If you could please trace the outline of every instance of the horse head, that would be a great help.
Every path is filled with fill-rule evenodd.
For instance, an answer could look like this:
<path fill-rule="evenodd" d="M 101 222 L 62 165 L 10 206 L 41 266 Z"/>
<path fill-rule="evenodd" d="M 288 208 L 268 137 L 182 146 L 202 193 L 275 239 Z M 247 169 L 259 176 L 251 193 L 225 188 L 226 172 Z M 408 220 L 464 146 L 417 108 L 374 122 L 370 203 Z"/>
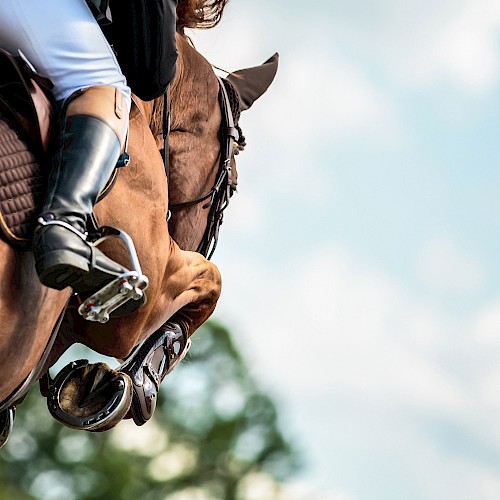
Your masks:
<path fill-rule="evenodd" d="M 244 149 L 245 141 L 239 123 L 241 113 L 249 109 L 258 98 L 262 96 L 269 87 L 277 72 L 279 56 L 275 54 L 261 65 L 232 72 L 223 80 L 218 80 L 208 62 L 187 43 L 179 43 L 180 56 L 176 79 L 173 84 L 172 127 L 170 135 L 171 145 L 169 191 L 169 205 L 172 211 L 169 226 L 170 233 L 180 247 L 186 250 L 197 250 L 206 255 L 212 253 L 217 242 L 218 228 L 222 220 L 222 213 L 237 186 L 237 172 L 234 154 Z M 205 78 L 192 81 L 186 86 L 186 73 L 191 65 L 204 68 Z M 189 87 L 199 99 L 192 103 L 186 102 L 183 94 Z M 234 134 L 230 151 L 225 150 L 224 141 L 227 133 Z M 203 137 L 203 143 L 198 143 L 193 137 Z"/>

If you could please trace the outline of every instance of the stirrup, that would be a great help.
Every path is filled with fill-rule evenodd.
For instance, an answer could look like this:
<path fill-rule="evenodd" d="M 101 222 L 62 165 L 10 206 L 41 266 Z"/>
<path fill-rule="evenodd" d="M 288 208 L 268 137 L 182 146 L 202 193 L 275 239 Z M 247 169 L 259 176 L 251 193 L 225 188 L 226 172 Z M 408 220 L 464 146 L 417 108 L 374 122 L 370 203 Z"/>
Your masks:
<path fill-rule="evenodd" d="M 138 301 L 144 298 L 144 290 L 148 287 L 149 281 L 147 277 L 142 272 L 134 244 L 131 238 L 125 231 L 109 226 L 104 226 L 99 229 L 99 238 L 91 244 L 96 246 L 108 239 L 114 237 L 118 237 L 124 242 L 132 264 L 132 271 L 124 273 L 119 276 L 89 297 L 82 303 L 78 309 L 79 314 L 86 320 L 105 323 L 109 320 L 111 313 L 122 306 L 127 302 L 131 300 Z"/>
<path fill-rule="evenodd" d="M 5 410 L 0 413 L 0 450 L 4 447 L 7 442 L 12 431 L 15 417 L 16 406 L 11 406 Z"/>

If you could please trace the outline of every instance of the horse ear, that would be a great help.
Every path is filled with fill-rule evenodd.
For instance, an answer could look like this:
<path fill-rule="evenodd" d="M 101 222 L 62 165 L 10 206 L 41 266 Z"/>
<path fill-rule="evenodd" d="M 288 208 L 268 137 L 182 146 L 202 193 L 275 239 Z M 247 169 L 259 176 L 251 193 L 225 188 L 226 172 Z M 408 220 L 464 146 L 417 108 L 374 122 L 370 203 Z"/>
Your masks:
<path fill-rule="evenodd" d="M 279 54 L 275 53 L 272 57 L 265 61 L 262 65 L 237 71 L 230 73 L 226 79 L 233 85 L 240 98 L 240 111 L 244 111 L 251 107 L 254 102 L 268 89 L 276 74 L 278 67 Z"/>

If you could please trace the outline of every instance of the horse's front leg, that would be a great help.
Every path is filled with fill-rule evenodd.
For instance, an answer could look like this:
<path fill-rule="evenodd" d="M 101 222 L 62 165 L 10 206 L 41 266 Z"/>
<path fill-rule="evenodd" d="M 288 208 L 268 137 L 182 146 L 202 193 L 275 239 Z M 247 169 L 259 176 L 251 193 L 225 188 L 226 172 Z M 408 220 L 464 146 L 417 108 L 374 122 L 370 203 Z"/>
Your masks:
<path fill-rule="evenodd" d="M 80 389 L 95 384 L 96 374 L 110 372 L 113 380 L 117 378 L 117 372 L 128 376 L 132 384 L 132 405 L 129 414 L 139 426 L 150 419 L 155 409 L 159 386 L 165 376 L 173 370 L 186 353 L 190 344 L 189 338 L 210 316 L 214 310 L 221 291 L 221 278 L 217 267 L 198 253 L 181 250 L 171 238 L 166 241 L 166 248 L 162 258 L 164 272 L 156 278 L 151 280 L 147 304 L 129 316 L 110 320 L 106 325 L 84 322 L 81 317 L 73 314 L 75 330 L 80 333 L 79 340 L 83 343 L 104 354 L 127 359 L 115 372 L 99 365 L 95 370 L 93 365 L 84 368 L 85 372 L 80 378 Z M 81 407 L 80 397 L 71 396 L 71 401 L 78 400 Z M 94 398 L 86 397 L 90 403 Z M 114 419 L 112 425 L 116 424 L 118 419 Z M 74 412 L 71 406 L 67 411 Z M 107 421 L 104 428 L 109 428 Z M 63 419 L 59 421 L 68 424 Z"/>
<path fill-rule="evenodd" d="M 155 409 L 159 386 L 167 374 L 171 372 L 184 357 L 190 346 L 190 337 L 210 316 L 214 310 L 221 291 L 221 278 L 217 267 L 198 253 L 180 250 L 172 239 L 170 257 L 168 262 L 162 289 L 162 293 L 157 302 L 157 308 L 169 320 L 143 341 L 119 370 L 129 375 L 133 383 L 133 396 L 131 410 L 131 415 L 137 425 L 142 425 L 150 419 Z"/>
<path fill-rule="evenodd" d="M 173 242 L 171 255 L 163 283 L 163 293 L 159 301 L 163 303 L 164 310 L 172 321 L 182 321 L 186 328 L 186 333 L 189 338 L 213 313 L 221 292 L 221 277 L 218 268 L 199 253 L 182 250 Z"/>

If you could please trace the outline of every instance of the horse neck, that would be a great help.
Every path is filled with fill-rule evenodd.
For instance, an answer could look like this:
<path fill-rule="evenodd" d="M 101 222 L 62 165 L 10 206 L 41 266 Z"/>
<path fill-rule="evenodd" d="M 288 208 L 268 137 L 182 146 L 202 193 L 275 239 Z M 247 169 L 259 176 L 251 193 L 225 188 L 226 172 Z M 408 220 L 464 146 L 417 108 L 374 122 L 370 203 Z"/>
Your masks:
<path fill-rule="evenodd" d="M 201 164 L 200 169 L 193 167 L 192 175 L 201 169 L 201 175 L 206 178 L 207 159 L 201 150 L 196 148 L 201 142 L 204 150 L 212 151 L 220 149 L 218 133 L 221 121 L 221 116 L 218 101 L 218 94 L 219 84 L 211 66 L 206 59 L 193 48 L 183 36 L 177 34 L 178 57 L 175 76 L 169 87 L 169 92 L 171 131 L 173 135 L 182 136 L 181 142 L 188 141 L 193 142 L 192 159 L 183 157 L 183 161 L 188 160 L 191 165 Z M 163 133 L 165 96 L 161 96 L 155 100 L 147 102 L 142 102 L 140 107 L 156 140 L 159 150 L 163 147 Z M 175 146 L 171 151 L 175 170 L 176 152 Z M 210 159 L 208 167 L 215 165 L 215 160 Z M 174 143 L 180 142 L 176 138 L 172 138 Z"/>
<path fill-rule="evenodd" d="M 178 36 L 177 45 L 179 53 L 175 77 L 170 87 L 171 113 L 169 194 L 169 200 L 173 204 L 194 200 L 206 194 L 214 185 L 220 152 L 220 142 L 219 133 L 221 122 L 221 114 L 218 100 L 219 84 L 211 66 L 184 38 Z M 173 237 L 183 249 L 196 249 L 206 227 L 208 211 L 202 209 L 200 204 L 189 209 L 174 212 L 169 226 Z M 158 147 L 162 149 L 158 137 L 162 122 L 163 98 L 152 103 L 151 129 L 156 136 Z"/>
<path fill-rule="evenodd" d="M 176 66 L 176 72 L 174 78 L 170 84 L 168 90 L 168 102 L 171 103 L 171 125 L 185 122 L 189 113 L 184 104 L 184 96 L 190 93 L 189 75 L 184 71 L 184 59 L 189 51 L 186 51 L 187 42 L 183 36 L 177 34 L 177 44 L 180 48 Z M 163 95 L 151 101 L 140 101 L 139 107 L 145 116 L 151 130 L 157 142 L 159 149 L 163 147 L 162 139 L 164 131 L 164 107 L 167 100 L 167 95 Z M 192 48 L 188 46 L 192 51 Z"/>

